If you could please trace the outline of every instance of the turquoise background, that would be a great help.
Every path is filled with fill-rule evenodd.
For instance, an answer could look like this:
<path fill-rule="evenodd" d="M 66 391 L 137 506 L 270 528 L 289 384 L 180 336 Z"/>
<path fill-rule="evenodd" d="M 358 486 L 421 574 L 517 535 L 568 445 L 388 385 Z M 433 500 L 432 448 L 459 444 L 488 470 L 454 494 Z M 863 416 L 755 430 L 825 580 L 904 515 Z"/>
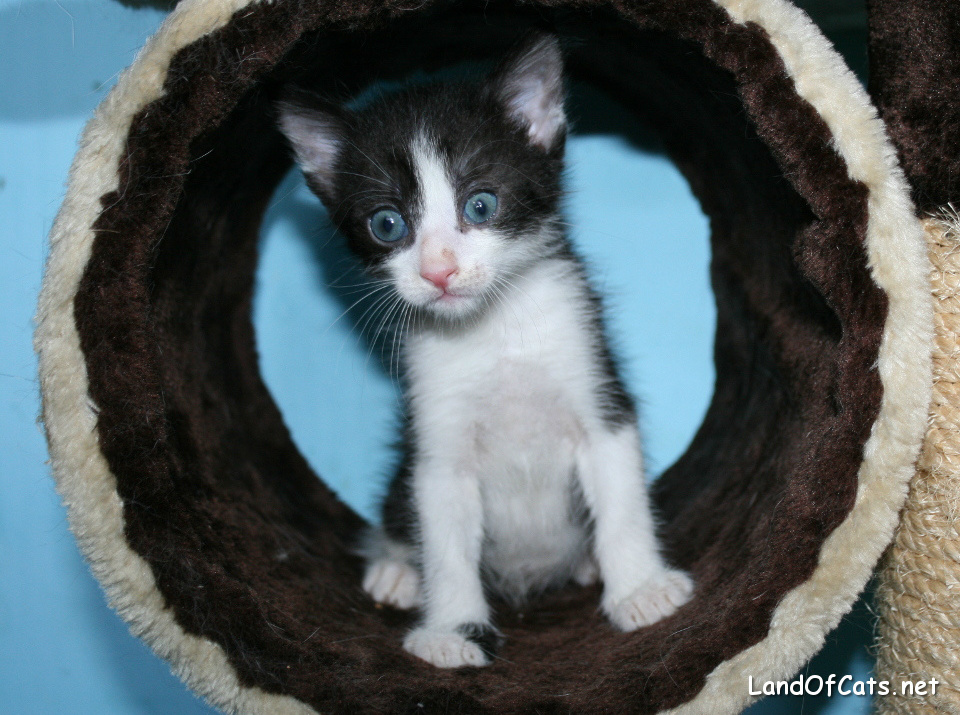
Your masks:
<path fill-rule="evenodd" d="M 78 553 L 49 473 L 40 425 L 36 362 L 31 346 L 32 320 L 46 249 L 46 237 L 64 192 L 64 184 L 81 127 L 165 14 L 155 10 L 125 8 L 109 0 L 0 0 L 0 503 L 0 713 L 69 713 L 73 715 L 199 714 L 213 712 L 189 693 L 107 607 L 101 592 Z M 678 456 L 696 429 L 711 393 L 714 308 L 708 282 L 707 224 L 682 177 L 663 156 L 638 149 L 619 136 L 573 134 L 569 147 L 571 232 L 593 266 L 596 282 L 608 299 L 612 329 L 631 387 L 642 400 L 642 424 L 651 474 L 655 475 Z M 293 172 L 281 186 L 265 222 L 255 315 L 264 374 L 303 453 L 336 491 L 363 514 L 372 515 L 373 498 L 387 474 L 397 405 L 396 387 L 356 329 L 358 311 L 342 317 L 344 294 L 328 286 L 343 277 L 342 253 L 318 205 Z M 861 604 L 844 622 L 806 672 L 869 677 L 870 616 Z M 867 713 L 867 699 L 780 697 L 759 703 L 751 713 Z M 835 33 L 858 67 L 863 63 L 862 28 Z"/>

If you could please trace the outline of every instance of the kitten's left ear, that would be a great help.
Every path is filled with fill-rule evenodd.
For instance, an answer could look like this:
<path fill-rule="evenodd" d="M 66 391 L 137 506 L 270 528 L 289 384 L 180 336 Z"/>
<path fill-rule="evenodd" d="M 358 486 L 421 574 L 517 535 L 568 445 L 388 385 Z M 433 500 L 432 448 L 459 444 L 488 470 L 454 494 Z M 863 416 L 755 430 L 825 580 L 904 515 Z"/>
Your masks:
<path fill-rule="evenodd" d="M 278 123 L 282 133 L 286 136 L 309 183 L 326 200 L 332 196 L 335 182 L 335 166 L 341 153 L 345 131 L 345 113 L 319 98 L 301 90 L 290 89 L 277 105 Z"/>
<path fill-rule="evenodd" d="M 564 109 L 563 62 L 557 38 L 547 35 L 537 35 L 529 40 L 516 52 L 508 58 L 492 78 L 494 92 L 511 118 L 525 127 L 531 143 L 549 151 L 565 136 L 566 120 Z"/>

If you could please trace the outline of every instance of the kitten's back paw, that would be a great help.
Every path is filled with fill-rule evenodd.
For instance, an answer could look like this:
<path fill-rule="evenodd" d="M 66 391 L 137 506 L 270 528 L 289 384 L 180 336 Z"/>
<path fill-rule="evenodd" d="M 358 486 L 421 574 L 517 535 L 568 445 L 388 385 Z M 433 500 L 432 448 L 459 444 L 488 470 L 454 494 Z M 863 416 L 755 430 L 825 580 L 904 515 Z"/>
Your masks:
<path fill-rule="evenodd" d="M 604 605 L 604 610 L 612 623 L 618 628 L 624 631 L 631 631 L 656 622 L 672 614 L 689 600 L 694 588 L 693 582 L 687 574 L 678 570 L 669 570 L 652 581 L 644 584 L 633 591 L 630 595 L 611 606 Z"/>
<path fill-rule="evenodd" d="M 453 668 L 465 666 L 484 666 L 489 664 L 501 640 L 499 632 L 490 625 L 469 622 L 449 631 L 420 628 L 415 629 L 408 634 L 403 643 L 404 649 L 416 656 L 440 668 Z"/>
<path fill-rule="evenodd" d="M 420 604 L 420 594 L 419 575 L 415 568 L 409 563 L 387 559 L 378 559 L 369 563 L 364 576 L 362 587 L 375 601 L 401 609 L 410 609 Z"/>
<path fill-rule="evenodd" d="M 595 559 L 591 556 L 587 554 L 580 562 L 575 569 L 572 577 L 575 583 L 581 586 L 588 586 L 594 584 L 599 580 L 600 574 L 599 567 Z"/>

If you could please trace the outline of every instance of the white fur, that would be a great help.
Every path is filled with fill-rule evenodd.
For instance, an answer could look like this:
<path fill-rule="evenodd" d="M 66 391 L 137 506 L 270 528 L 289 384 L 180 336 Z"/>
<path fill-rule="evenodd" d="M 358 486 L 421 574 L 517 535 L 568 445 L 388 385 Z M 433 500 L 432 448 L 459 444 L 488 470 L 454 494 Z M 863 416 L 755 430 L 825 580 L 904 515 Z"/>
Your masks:
<path fill-rule="evenodd" d="M 425 626 L 433 631 L 467 622 L 488 622 L 479 575 L 482 563 L 500 591 L 519 598 L 526 592 L 561 583 L 587 570 L 590 536 L 576 509 L 574 483 L 584 495 L 595 524 L 594 556 L 605 585 L 603 608 L 619 628 L 632 629 L 644 623 L 617 616 L 619 606 L 639 592 L 657 602 L 657 583 L 668 584 L 661 601 L 680 606 L 692 590 L 685 576 L 669 570 L 658 553 L 643 476 L 639 439 L 633 424 L 611 431 L 599 413 L 596 395 L 602 377 L 595 362 L 592 330 L 585 322 L 586 288 L 565 261 L 551 260 L 537 266 L 506 290 L 506 298 L 468 328 L 449 332 L 429 332 L 411 338 L 407 347 L 410 404 L 417 429 L 417 451 L 423 458 L 413 480 L 424 545 Z M 675 607 L 656 607 L 662 618 Z"/>
<path fill-rule="evenodd" d="M 580 329 L 577 306 L 554 281 L 561 276 L 574 283 L 562 263 L 545 266 L 535 278 L 522 278 L 478 325 L 461 331 L 422 334 L 411 339 L 407 349 L 410 406 L 417 426 L 418 450 L 426 464 L 438 464 L 437 481 L 449 481 L 451 468 L 463 474 L 456 479 L 469 480 L 477 500 L 477 540 L 485 534 L 485 560 L 495 577 L 502 577 L 508 589 L 525 590 L 568 579 L 585 554 L 586 534 L 571 519 L 576 446 L 582 441 L 585 429 L 581 415 L 591 409 L 592 391 L 582 376 L 593 371 L 587 336 Z M 431 533 L 464 528 L 456 513 L 441 501 L 432 509 L 429 495 L 420 493 L 434 487 L 428 474 L 417 473 L 415 482 L 426 547 Z M 470 568 L 478 573 L 480 556 L 478 552 Z M 450 497 L 464 499 L 466 491 L 459 491 Z"/>
<path fill-rule="evenodd" d="M 360 552 L 368 561 L 363 580 L 363 588 L 375 601 L 402 609 L 409 609 L 421 604 L 420 576 L 415 565 L 416 556 L 411 547 L 389 540 L 382 530 L 375 530 L 370 535 Z"/>
<path fill-rule="evenodd" d="M 383 603 L 402 609 L 408 609 L 419 605 L 420 597 L 419 575 L 412 565 L 404 561 L 379 560 L 372 563 L 366 571 L 362 586 L 365 591 L 379 603 Z"/>
<path fill-rule="evenodd" d="M 447 631 L 435 631 L 425 628 L 416 628 L 411 631 L 404 640 L 404 648 L 409 652 L 439 667 L 450 668 L 465 666 L 483 666 L 489 664 L 489 660 L 478 645 L 473 643 L 460 634 Z"/>
<path fill-rule="evenodd" d="M 604 376 L 597 363 L 597 337 L 586 284 L 570 259 L 550 258 L 533 262 L 531 245 L 542 245 L 542 237 L 505 241 L 488 229 L 462 225 L 459 201 L 441 160 L 422 137 L 411 148 L 423 198 L 422 217 L 411 245 L 387 261 L 398 291 L 410 302 L 450 318 L 470 310 L 471 320 L 411 334 L 405 348 L 409 403 L 416 436 L 413 494 L 420 529 L 424 611 L 422 625 L 404 642 L 407 650 L 443 668 L 473 663 L 456 628 L 464 624 L 490 624 L 481 573 L 487 573 L 494 590 L 515 601 L 576 577 L 589 582 L 593 563 L 605 583 L 602 607 L 617 627 L 628 631 L 666 616 L 688 599 L 693 587 L 686 575 L 668 568 L 658 551 L 644 480 L 640 441 L 635 424 L 611 428 L 604 420 L 598 398 Z M 413 567 L 408 563 L 372 559 L 363 585 L 375 599 L 393 603 L 412 600 L 400 584 Z M 454 267 L 447 289 L 440 288 L 421 274 L 435 266 Z M 582 494 L 596 528 L 590 531 L 577 494 Z"/>

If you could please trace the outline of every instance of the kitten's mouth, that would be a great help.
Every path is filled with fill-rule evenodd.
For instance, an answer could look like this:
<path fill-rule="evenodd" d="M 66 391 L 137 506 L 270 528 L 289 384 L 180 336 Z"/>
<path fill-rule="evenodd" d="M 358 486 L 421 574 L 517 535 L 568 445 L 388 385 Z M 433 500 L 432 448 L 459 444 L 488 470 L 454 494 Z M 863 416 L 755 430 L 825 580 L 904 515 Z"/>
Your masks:
<path fill-rule="evenodd" d="M 427 303 L 455 303 L 463 301 L 473 297 L 470 292 L 459 292 L 446 286 L 434 286 L 440 291 L 428 299 Z"/>
<path fill-rule="evenodd" d="M 461 316 L 472 311 L 475 307 L 476 297 L 473 293 L 460 293 L 445 289 L 430 300 L 428 304 L 435 312 L 452 316 Z"/>

